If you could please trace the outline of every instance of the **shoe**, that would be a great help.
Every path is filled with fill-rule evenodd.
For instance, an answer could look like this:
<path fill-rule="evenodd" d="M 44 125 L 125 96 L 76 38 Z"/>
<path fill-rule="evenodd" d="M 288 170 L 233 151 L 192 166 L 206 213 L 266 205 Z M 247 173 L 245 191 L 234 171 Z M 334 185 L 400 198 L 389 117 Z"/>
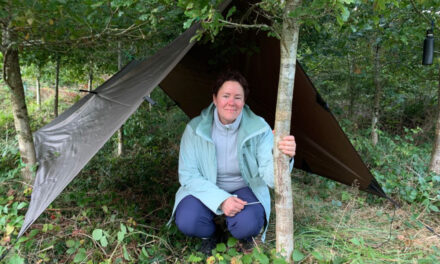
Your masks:
<path fill-rule="evenodd" d="M 238 247 L 238 251 L 244 253 L 244 254 L 248 254 L 252 252 L 255 245 L 253 238 L 249 238 L 251 239 L 243 239 L 239 240 Z"/>
<path fill-rule="evenodd" d="M 199 251 L 200 252 L 207 256 L 213 255 L 212 254 L 212 250 L 215 249 L 218 242 L 218 241 L 217 237 L 211 237 L 209 238 L 202 238 L 202 242 Z"/>

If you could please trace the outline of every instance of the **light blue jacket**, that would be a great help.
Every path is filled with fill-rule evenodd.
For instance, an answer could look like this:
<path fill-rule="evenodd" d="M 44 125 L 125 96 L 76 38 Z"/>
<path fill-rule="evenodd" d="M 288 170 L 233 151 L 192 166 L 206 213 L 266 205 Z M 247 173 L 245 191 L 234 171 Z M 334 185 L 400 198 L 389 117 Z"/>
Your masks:
<path fill-rule="evenodd" d="M 213 116 L 215 107 L 212 103 L 210 106 L 202 111 L 201 115 L 191 120 L 187 125 L 181 140 L 180 148 L 178 173 L 181 186 L 177 192 L 174 205 L 172 219 L 177 206 L 182 199 L 188 195 L 192 195 L 197 198 L 212 211 L 218 215 L 224 214 L 220 208 L 222 202 L 232 195 L 216 186 L 217 172 L 217 168 L 216 151 L 214 143 L 211 137 L 212 132 Z M 264 208 L 266 216 L 266 226 L 262 238 L 263 242 L 269 221 L 270 211 L 270 196 L 268 186 L 273 188 L 274 184 L 273 170 L 273 158 L 272 154 L 273 142 L 273 134 L 271 129 L 264 119 L 254 114 L 246 104 L 243 109 L 243 114 L 240 126 L 238 132 L 237 141 L 239 165 L 242 176 Z"/>

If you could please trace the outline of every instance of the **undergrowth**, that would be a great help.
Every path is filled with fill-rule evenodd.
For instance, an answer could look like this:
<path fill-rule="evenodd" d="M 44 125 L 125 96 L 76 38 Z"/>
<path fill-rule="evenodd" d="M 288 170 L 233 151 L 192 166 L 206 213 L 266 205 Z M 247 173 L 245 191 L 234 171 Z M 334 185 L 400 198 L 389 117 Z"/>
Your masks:
<path fill-rule="evenodd" d="M 178 185 L 177 174 L 177 159 L 180 136 L 189 119 L 157 88 L 151 96 L 159 104 L 151 108 L 146 102 L 124 125 L 126 151 L 123 157 L 116 157 L 117 137 L 112 137 L 76 178 L 17 242 L 16 236 L 21 226 L 30 198 L 31 187 L 19 180 L 21 165 L 14 132 L 12 115 L 8 113 L 8 99 L 0 88 L 1 109 L 0 128 L 0 255 L 11 249 L 5 259 L 5 263 L 70 263 L 284 263 L 274 251 L 275 237 L 274 214 L 268 231 L 266 244 L 257 239 L 255 249 L 249 254 L 240 253 L 236 240 L 230 238 L 227 243 L 217 245 L 211 256 L 204 256 L 197 252 L 200 243 L 199 239 L 184 237 L 174 225 L 167 227 Z M 387 194 L 402 204 L 401 208 L 396 209 L 386 201 L 358 191 L 355 187 L 348 187 L 320 177 L 296 171 L 293 176 L 295 215 L 295 249 L 293 257 L 298 263 L 434 263 L 440 259 L 440 238 L 426 228 L 439 232 L 440 224 L 438 209 L 440 197 L 438 175 L 426 173 L 430 148 L 429 144 L 417 144 L 413 141 L 421 131 L 416 129 L 399 136 L 381 133 L 379 144 L 374 148 L 369 143 L 367 130 L 350 135 L 352 142 Z M 29 108 L 35 130 L 50 121 L 51 102 L 49 97 L 43 104 L 40 110 L 31 102 Z M 65 102 L 63 108 L 70 104 Z"/>

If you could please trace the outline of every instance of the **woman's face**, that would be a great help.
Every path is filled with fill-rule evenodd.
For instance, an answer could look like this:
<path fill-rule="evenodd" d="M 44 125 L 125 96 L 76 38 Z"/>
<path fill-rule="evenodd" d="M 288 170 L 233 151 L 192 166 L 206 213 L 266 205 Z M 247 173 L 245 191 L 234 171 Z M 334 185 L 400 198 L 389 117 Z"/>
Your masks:
<path fill-rule="evenodd" d="M 218 113 L 220 121 L 224 124 L 229 124 L 235 121 L 235 120 L 240 114 L 245 103 L 244 94 L 244 90 L 240 83 L 235 81 L 226 81 L 220 88 L 216 96 L 214 93 L 213 97 L 213 101 L 217 108 Z"/>

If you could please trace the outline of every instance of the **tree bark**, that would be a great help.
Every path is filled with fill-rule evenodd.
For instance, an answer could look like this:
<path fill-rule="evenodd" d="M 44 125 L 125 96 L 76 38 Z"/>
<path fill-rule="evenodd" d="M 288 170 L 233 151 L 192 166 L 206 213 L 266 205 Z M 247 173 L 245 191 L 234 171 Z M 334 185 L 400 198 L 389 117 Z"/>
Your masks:
<path fill-rule="evenodd" d="M 3 79 L 11 91 L 11 97 L 13 112 L 15 129 L 18 136 L 18 141 L 20 153 L 22 161 L 25 165 L 25 167 L 22 171 L 22 177 L 26 182 L 31 184 L 33 180 L 33 169 L 36 165 L 36 157 L 32 133 L 31 131 L 27 107 L 26 105 L 23 85 L 19 63 L 19 55 L 18 50 L 14 48 L 8 42 L 9 38 L 4 30 L 3 39 L 3 73 Z"/>
<path fill-rule="evenodd" d="M 283 137 L 290 134 L 291 114 L 294 83 L 296 68 L 296 60 L 299 31 L 300 26 L 297 20 L 289 17 L 289 13 L 297 8 L 300 4 L 300 0 L 286 0 L 283 18 L 283 25 L 280 44 L 281 54 L 281 58 L 277 101 L 275 122 L 274 153 L 274 169 L 275 191 L 276 227 L 276 249 L 285 259 L 289 263 L 293 263 L 292 254 L 294 246 L 293 233 L 294 229 L 293 220 L 293 205 L 291 179 L 289 167 L 289 157 L 278 150 L 278 141 Z"/>
<path fill-rule="evenodd" d="M 54 104 L 54 116 L 57 117 L 58 115 L 58 110 L 59 92 L 59 80 L 60 62 L 60 57 L 58 54 L 56 62 L 56 74 L 55 87 Z"/>
<path fill-rule="evenodd" d="M 125 151 L 124 146 L 124 136 L 123 125 L 119 128 L 118 133 L 118 150 L 117 154 L 118 156 L 122 156 L 123 155 Z M 118 42 L 118 70 L 121 70 L 123 66 L 122 63 L 122 53 L 121 42 Z"/>
<path fill-rule="evenodd" d="M 438 174 L 440 174 L 440 67 L 439 65 L 438 88 L 438 98 L 437 113 L 437 117 L 435 133 L 435 137 L 434 144 L 431 156 L 431 161 L 429 167 L 429 171 Z"/>
<path fill-rule="evenodd" d="M 39 67 L 37 70 L 36 86 L 36 99 L 39 110 L 41 107 L 41 92 L 41 70 Z"/>
<path fill-rule="evenodd" d="M 88 80 L 88 91 L 92 91 L 93 89 L 93 68 L 94 67 L 90 66 Z"/>
<path fill-rule="evenodd" d="M 356 95 L 353 83 L 354 64 L 349 53 L 347 55 L 347 66 L 348 73 L 347 84 L 347 88 L 349 95 L 348 117 L 347 118 L 351 120 L 353 120 L 355 99 Z"/>
<path fill-rule="evenodd" d="M 371 139 L 373 146 L 376 146 L 378 142 L 378 137 L 377 126 L 379 118 L 380 105 L 380 101 L 382 96 L 382 86 L 380 76 L 380 58 L 379 54 L 380 50 L 380 46 L 381 45 L 377 44 L 375 49 L 374 58 L 374 79 L 375 91 L 373 109 L 372 113 L 371 134 Z"/>

